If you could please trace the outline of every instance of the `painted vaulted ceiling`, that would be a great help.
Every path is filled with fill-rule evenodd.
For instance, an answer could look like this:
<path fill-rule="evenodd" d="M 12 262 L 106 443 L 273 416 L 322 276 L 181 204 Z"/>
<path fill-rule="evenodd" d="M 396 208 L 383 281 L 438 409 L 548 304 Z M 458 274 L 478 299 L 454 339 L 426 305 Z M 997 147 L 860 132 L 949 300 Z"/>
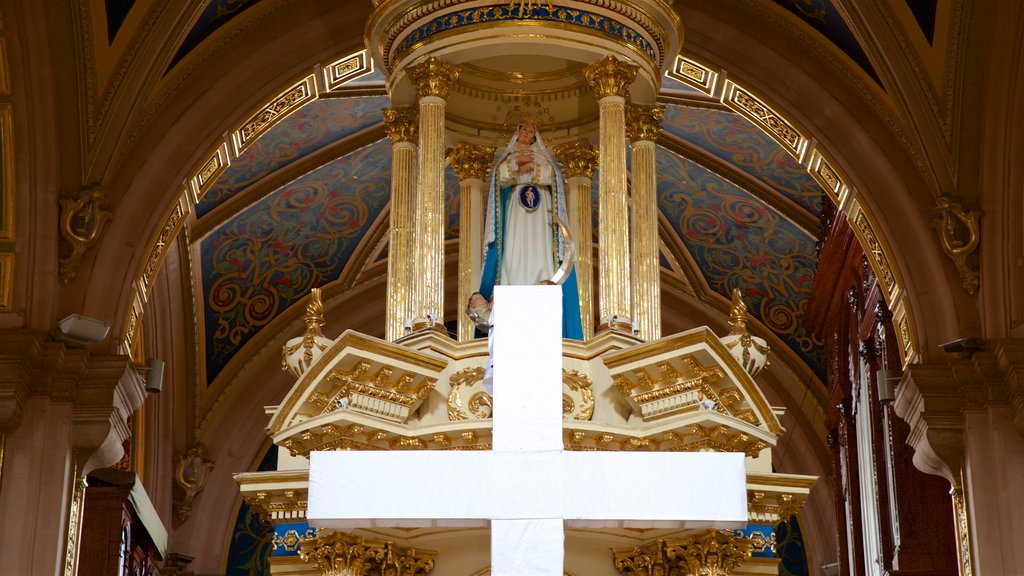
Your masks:
<path fill-rule="evenodd" d="M 200 230 L 210 230 L 199 242 L 207 382 L 212 383 L 231 358 L 267 324 L 314 288 L 338 279 L 353 262 L 353 256 L 371 229 L 384 224 L 390 189 L 390 141 L 383 137 L 381 108 L 390 105 L 386 95 L 320 98 L 277 120 L 208 185 L 195 207 Z M 696 280 L 726 299 L 737 286 L 742 289 L 752 313 L 816 372 L 821 370 L 821 347 L 802 322 L 815 266 L 816 225 L 821 213 L 822 189 L 797 160 L 753 122 L 730 110 L 700 105 L 696 100 L 690 104 L 668 104 L 663 129 L 666 145 L 658 148 L 659 204 L 672 239 L 666 244 L 680 249 L 661 260 L 670 273 L 696 275 Z M 449 239 L 458 238 L 458 181 L 449 169 L 445 184 Z M 358 80 L 363 90 L 374 85 L 383 93 L 383 78 L 375 72 Z M 666 78 L 665 93 L 693 91 L 682 83 Z M 320 155 L 326 160 L 309 164 L 302 173 L 290 169 Z M 371 263 L 385 257 L 386 246 L 368 247 L 379 251 Z"/>
<path fill-rule="evenodd" d="M 390 180 L 390 145 L 382 127 L 381 108 L 390 105 L 380 73 L 370 71 L 277 117 L 210 181 L 204 181 L 194 206 L 199 292 L 206 383 L 211 386 L 225 367 L 264 327 L 316 287 L 387 260 L 386 222 Z M 799 159 L 800 152 L 754 122 L 692 85 L 667 76 L 659 100 L 668 106 L 658 148 L 659 198 L 662 220 L 662 267 L 700 292 L 728 298 L 733 287 L 742 289 L 752 315 L 820 377 L 823 368 L 821 345 L 802 322 L 816 264 L 815 248 L 824 192 Z M 830 0 L 773 0 L 788 18 L 825 39 L 876 83 L 878 76 L 845 19 L 841 7 Z M 212 0 L 198 5 L 167 68 L 167 74 L 205 42 L 211 40 L 261 0 Z M 904 0 L 923 37 L 933 42 L 937 0 Z M 137 0 L 106 0 L 107 30 L 111 45 L 131 15 Z M 458 182 L 450 169 L 445 176 L 449 240 L 458 237 Z"/>

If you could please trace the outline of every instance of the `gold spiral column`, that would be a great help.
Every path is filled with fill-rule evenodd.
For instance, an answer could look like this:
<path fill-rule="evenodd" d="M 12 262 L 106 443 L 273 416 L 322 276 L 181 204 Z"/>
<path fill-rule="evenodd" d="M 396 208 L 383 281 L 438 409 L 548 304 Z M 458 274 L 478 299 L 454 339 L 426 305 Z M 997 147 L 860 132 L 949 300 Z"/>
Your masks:
<path fill-rule="evenodd" d="M 484 197 L 485 183 L 495 151 L 492 147 L 460 143 L 451 154 L 450 161 L 460 180 L 459 214 L 460 221 L 459 244 L 459 307 L 464 306 L 473 292 L 477 290 L 480 283 L 485 198 Z M 458 313 L 458 341 L 472 340 L 474 333 L 474 324 L 467 314 Z"/>
<path fill-rule="evenodd" d="M 587 140 L 580 140 L 557 148 L 556 154 L 567 180 L 570 224 L 577 248 L 576 269 L 584 341 L 592 338 L 594 333 L 593 302 L 593 246 L 592 203 L 591 196 L 593 171 L 597 167 L 598 151 Z"/>
<path fill-rule="evenodd" d="M 614 330 L 632 333 L 630 287 L 629 238 L 625 141 L 625 97 L 628 87 L 637 74 L 638 67 L 618 60 L 610 55 L 585 69 L 585 75 L 592 89 L 598 97 L 600 114 L 599 239 L 599 331 Z"/>
<path fill-rule="evenodd" d="M 632 241 L 631 262 L 632 281 L 631 288 L 633 320 L 642 339 L 652 341 L 661 338 L 660 268 L 659 263 L 657 186 L 655 157 L 655 142 L 665 110 L 663 106 L 630 104 L 627 108 L 627 133 L 632 143 L 632 171 L 633 175 L 631 237 Z"/>
<path fill-rule="evenodd" d="M 415 219 L 416 163 L 417 147 L 415 143 L 417 132 L 416 110 L 412 107 L 383 108 L 385 128 L 392 143 L 392 172 L 389 253 L 388 258 L 388 293 L 386 319 L 386 339 L 392 342 L 405 334 L 404 323 L 413 319 L 413 271 Z"/>
<path fill-rule="evenodd" d="M 434 56 L 420 64 L 409 68 L 407 74 L 416 87 L 419 107 L 419 130 L 418 179 L 416 208 L 415 259 L 413 263 L 414 303 L 413 332 L 433 327 L 443 331 L 444 255 L 444 152 L 445 106 L 449 88 L 458 79 L 459 71 Z"/>

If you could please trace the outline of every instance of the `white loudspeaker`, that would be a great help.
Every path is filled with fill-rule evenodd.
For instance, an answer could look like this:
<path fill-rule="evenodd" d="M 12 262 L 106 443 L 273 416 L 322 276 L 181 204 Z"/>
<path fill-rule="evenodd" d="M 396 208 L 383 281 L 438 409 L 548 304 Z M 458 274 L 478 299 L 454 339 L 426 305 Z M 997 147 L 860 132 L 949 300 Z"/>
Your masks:
<path fill-rule="evenodd" d="M 899 376 L 894 376 L 893 371 L 886 369 L 879 369 L 876 373 L 876 377 L 878 397 L 879 401 L 883 403 L 893 402 L 894 398 L 894 382 L 900 380 Z"/>
<path fill-rule="evenodd" d="M 165 364 L 160 358 L 151 358 L 147 367 L 148 375 L 147 375 L 145 388 L 148 393 L 160 393 L 162 389 L 162 383 L 164 374 Z"/>

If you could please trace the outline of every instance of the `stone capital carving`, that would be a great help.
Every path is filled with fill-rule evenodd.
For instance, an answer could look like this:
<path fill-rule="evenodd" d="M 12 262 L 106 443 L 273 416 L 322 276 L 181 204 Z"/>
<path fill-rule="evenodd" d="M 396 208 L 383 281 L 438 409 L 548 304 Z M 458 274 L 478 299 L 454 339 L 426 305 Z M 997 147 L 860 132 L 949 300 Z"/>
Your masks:
<path fill-rule="evenodd" d="M 584 177 L 591 178 L 598 165 L 599 154 L 597 149 L 591 145 L 589 141 L 582 139 L 571 143 L 560 146 L 555 149 L 556 156 L 563 169 L 563 173 L 567 178 L 576 177 Z"/>
<path fill-rule="evenodd" d="M 126 355 L 93 355 L 83 349 L 68 349 L 61 343 L 47 341 L 43 334 L 29 330 L 2 330 L 0 334 L 0 433 L 10 433 L 21 423 L 24 399 L 28 396 L 45 396 L 55 401 L 69 403 L 73 406 L 72 443 L 80 473 L 83 477 L 93 470 L 113 465 L 124 455 L 123 441 L 131 435 L 126 420 L 145 400 L 144 380 Z"/>
<path fill-rule="evenodd" d="M 626 106 L 626 129 L 628 138 L 633 142 L 644 141 L 655 141 L 659 133 L 661 124 L 664 118 L 665 106 L 657 105 L 644 105 L 631 103 Z"/>
<path fill-rule="evenodd" d="M 907 442 L 915 449 L 914 464 L 920 471 L 945 477 L 953 486 L 959 486 L 964 454 L 964 411 L 969 410 L 982 410 L 991 405 L 1010 405 L 1015 411 L 1015 429 L 1024 435 L 1024 340 L 987 341 L 987 349 L 974 354 L 969 358 L 955 358 L 944 364 L 921 364 L 908 366 L 896 390 L 895 411 L 912 428 Z"/>
<path fill-rule="evenodd" d="M 495 153 L 495 148 L 464 143 L 459 143 L 450 155 L 450 163 L 461 181 L 472 179 L 485 180 L 490 169 Z"/>
<path fill-rule="evenodd" d="M 611 55 L 609 55 L 584 69 L 584 73 L 591 88 L 599 99 L 612 96 L 624 97 L 628 95 L 628 88 L 635 78 L 639 67 L 619 60 Z"/>
<path fill-rule="evenodd" d="M 420 64 L 408 68 L 407 72 L 410 79 L 416 87 L 418 99 L 429 95 L 446 99 L 449 89 L 457 80 L 459 76 L 459 69 L 446 63 L 435 57 L 430 57 Z"/>
<path fill-rule="evenodd" d="M 396 576 L 424 576 L 433 570 L 436 551 L 400 547 L 393 542 L 357 536 L 343 532 L 332 532 L 318 531 L 317 535 L 311 538 L 301 538 L 299 553 L 302 560 L 316 566 L 324 576 L 344 576 L 358 574 L 386 574 Z"/>
<path fill-rule="evenodd" d="M 417 109 L 414 107 L 393 107 L 382 109 L 383 118 L 386 132 L 389 138 L 395 143 L 403 142 L 416 143 L 418 123 Z"/>

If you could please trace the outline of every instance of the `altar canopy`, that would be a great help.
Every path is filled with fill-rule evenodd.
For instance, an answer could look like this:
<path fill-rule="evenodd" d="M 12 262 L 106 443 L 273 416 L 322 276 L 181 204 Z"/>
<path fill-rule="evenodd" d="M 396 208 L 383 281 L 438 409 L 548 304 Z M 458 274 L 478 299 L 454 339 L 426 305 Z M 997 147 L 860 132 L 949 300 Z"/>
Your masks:
<path fill-rule="evenodd" d="M 498 286 L 495 290 L 493 451 L 334 451 L 310 453 L 308 520 L 312 526 L 344 529 L 372 527 L 481 526 L 491 520 L 491 573 L 495 576 L 561 576 L 563 572 L 563 522 L 571 527 L 736 528 L 747 523 L 745 456 L 741 453 L 570 452 L 562 449 L 561 293 L 558 286 Z"/>

